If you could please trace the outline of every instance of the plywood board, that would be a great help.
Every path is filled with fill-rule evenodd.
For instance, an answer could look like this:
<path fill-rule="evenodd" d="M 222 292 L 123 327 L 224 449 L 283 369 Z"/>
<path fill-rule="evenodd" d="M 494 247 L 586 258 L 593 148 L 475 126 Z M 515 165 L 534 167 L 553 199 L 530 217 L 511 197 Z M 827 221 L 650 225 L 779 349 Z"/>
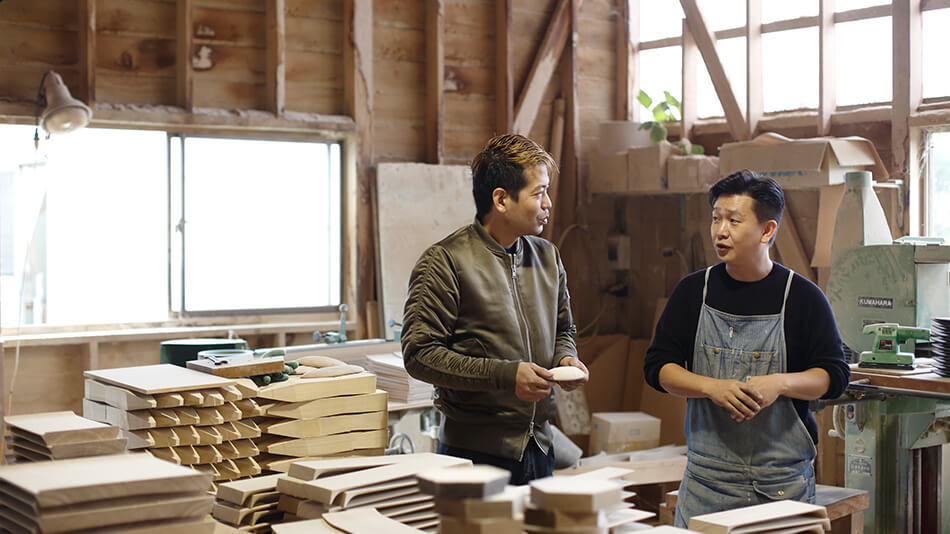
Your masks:
<path fill-rule="evenodd" d="M 273 534 L 347 534 L 346 532 L 331 526 L 323 519 L 313 519 L 315 520 L 297 521 L 272 525 Z"/>
<path fill-rule="evenodd" d="M 266 415 L 298 419 L 308 419 L 352 413 L 359 413 L 386 410 L 388 397 L 386 392 L 382 390 L 376 390 L 375 392 L 366 394 L 331 397 L 309 401 L 290 403 L 277 402 L 266 407 Z"/>
<path fill-rule="evenodd" d="M 388 421 L 388 412 L 383 411 L 358 414 L 349 414 L 318 418 L 319 419 L 287 420 L 278 419 L 262 421 L 260 425 L 263 432 L 278 435 L 297 438 L 309 438 L 362 430 L 386 429 Z"/>
<path fill-rule="evenodd" d="M 429 470 L 417 474 L 420 490 L 431 495 L 442 498 L 467 499 L 476 498 L 482 499 L 500 493 L 506 486 L 511 476 L 509 471 L 488 465 L 479 465 L 470 467 L 460 467 Z"/>
<path fill-rule="evenodd" d="M 308 379 L 292 376 L 288 380 L 261 388 L 258 395 L 261 398 L 289 402 L 298 402 L 344 395 L 352 395 L 372 393 L 376 391 L 376 376 L 370 373 L 359 373 L 335 377 Z"/>
<path fill-rule="evenodd" d="M 395 520 L 387 518 L 374 509 L 370 508 L 362 508 L 324 514 L 323 519 L 329 524 L 351 534 L 371 534 L 383 532 L 390 534 L 417 534 L 423 531 L 403 524 Z"/>
<path fill-rule="evenodd" d="M 318 478 L 355 471 L 363 469 L 411 461 L 425 461 L 429 458 L 435 457 L 435 453 L 414 453 L 416 454 L 378 456 L 359 458 L 345 458 L 311 461 L 300 461 L 290 468 L 288 474 L 292 477 L 304 480 L 314 480 Z"/>
<path fill-rule="evenodd" d="M 26 438 L 33 437 L 37 441 L 47 446 L 72 443 L 116 439 L 120 429 L 79 416 L 70 411 L 63 411 L 21 415 L 13 415 L 3 418 L 7 425 L 15 429 Z"/>
<path fill-rule="evenodd" d="M 23 438 L 14 432 L 11 438 L 12 445 L 41 455 L 48 459 L 65 459 L 99 455 L 118 454 L 123 453 L 126 449 L 127 439 L 123 437 L 110 439 L 59 444 L 47 447 L 32 440 Z"/>
<path fill-rule="evenodd" d="M 809 524 L 824 524 L 826 530 L 830 530 L 827 517 L 827 513 L 824 507 L 802 502 L 787 500 L 778 501 L 720 512 L 695 516 L 689 519 L 689 529 L 702 532 L 726 534 L 741 527 L 743 532 L 767 532 L 772 526 L 776 529 Z"/>
<path fill-rule="evenodd" d="M 258 375 L 282 372 L 284 364 L 284 356 L 273 356 L 275 357 L 256 358 L 251 361 L 239 362 L 229 362 L 218 365 L 206 359 L 191 360 L 186 362 L 187 368 L 220 377 L 227 378 L 239 378 Z"/>
<path fill-rule="evenodd" d="M 219 485 L 217 491 L 217 498 L 234 504 L 241 505 L 245 504 L 250 497 L 257 494 L 273 491 L 276 487 L 277 481 L 282 475 L 269 475 L 267 476 L 226 483 Z"/>
<path fill-rule="evenodd" d="M 475 213 L 470 172 L 469 167 L 457 165 L 433 165 L 417 163 L 382 163 L 377 166 L 377 220 L 379 255 L 378 271 L 381 275 L 382 310 L 387 339 L 393 339 L 393 330 L 388 324 L 390 319 L 401 323 L 408 290 L 409 277 L 412 269 L 423 252 L 430 246 L 465 225 L 472 223 Z"/>
<path fill-rule="evenodd" d="M 124 410 L 132 410 L 156 408 L 158 406 L 155 398 L 149 395 L 144 395 L 133 392 L 127 389 L 103 383 L 96 380 L 85 379 L 85 398 L 99 402 L 111 405 Z"/>
<path fill-rule="evenodd" d="M 169 364 L 159 364 L 155 365 L 86 371 L 84 376 L 110 384 L 126 388 L 138 393 L 149 394 L 166 393 L 205 389 L 225 386 L 234 384 L 233 380 L 226 379 Z"/>
<path fill-rule="evenodd" d="M 306 438 L 266 441 L 260 443 L 261 449 L 272 454 L 280 454 L 292 456 L 315 456 L 338 453 L 357 449 L 361 449 L 385 447 L 388 443 L 388 430 L 383 429 L 363 432 L 355 432 L 311 438 Z"/>

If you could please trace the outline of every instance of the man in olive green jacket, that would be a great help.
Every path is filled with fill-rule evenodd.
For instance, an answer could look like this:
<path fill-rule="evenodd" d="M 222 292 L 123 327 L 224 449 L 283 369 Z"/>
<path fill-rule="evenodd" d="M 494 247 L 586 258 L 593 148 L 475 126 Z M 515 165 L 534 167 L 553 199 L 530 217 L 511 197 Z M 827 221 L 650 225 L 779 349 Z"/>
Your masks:
<path fill-rule="evenodd" d="M 411 376 L 436 385 L 436 403 L 445 418 L 440 430 L 440 452 L 508 469 L 515 485 L 552 474 L 554 458 L 550 420 L 555 414 L 550 367 L 573 366 L 583 371 L 583 378 L 559 386 L 570 391 L 588 381 L 588 372 L 577 356 L 565 271 L 555 245 L 539 237 L 552 205 L 548 192 L 550 180 L 558 170 L 554 161 L 538 144 L 520 135 L 510 134 L 492 138 L 472 163 L 476 219 L 426 250 L 412 270 L 401 338 L 406 369 Z"/>

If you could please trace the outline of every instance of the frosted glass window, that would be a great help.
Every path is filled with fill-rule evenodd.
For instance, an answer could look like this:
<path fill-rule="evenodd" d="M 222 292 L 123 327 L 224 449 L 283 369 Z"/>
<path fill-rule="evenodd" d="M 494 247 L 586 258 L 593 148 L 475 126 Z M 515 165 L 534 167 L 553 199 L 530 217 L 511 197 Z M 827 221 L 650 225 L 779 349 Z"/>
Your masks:
<path fill-rule="evenodd" d="M 649 0 L 640 2 L 639 8 L 640 12 L 639 28 L 640 32 L 640 41 L 650 41 L 682 35 L 682 27 L 684 16 L 679 0 Z"/>
<path fill-rule="evenodd" d="M 682 91 L 682 48 L 677 46 L 645 50 L 640 53 L 640 70 L 641 78 L 640 89 L 653 99 L 654 105 L 664 99 L 664 91 L 670 92 L 677 100 L 681 101 Z M 641 106 L 640 111 L 641 122 L 652 120 L 652 115 Z M 635 105 L 640 105 L 635 99 Z"/>
<path fill-rule="evenodd" d="M 763 60 L 763 104 L 765 112 L 804 109 L 816 109 L 818 105 L 818 28 L 804 28 L 802 29 L 762 34 Z"/>
<path fill-rule="evenodd" d="M 818 15 L 819 9 L 819 4 L 818 0 L 797 0 L 793 1 L 785 0 L 762 0 L 762 22 L 766 23 L 803 17 Z"/>
<path fill-rule="evenodd" d="M 892 24 L 890 16 L 872 19 L 836 24 L 836 101 L 838 106 L 890 102 L 892 98 Z"/>
<path fill-rule="evenodd" d="M 744 110 L 746 101 L 746 37 L 728 39 L 717 41 L 717 50 L 740 108 Z M 725 115 L 714 87 L 703 62 L 700 60 L 697 90 L 697 113 L 699 118 L 720 117 Z"/>
<path fill-rule="evenodd" d="M 698 0 L 699 4 L 706 19 L 707 26 L 714 32 L 733 28 L 744 27 L 746 24 L 746 0 Z"/>
<path fill-rule="evenodd" d="M 946 51 L 950 49 L 950 20 L 950 9 L 939 9 L 941 10 L 927 11 L 923 12 L 922 49 L 922 96 L 925 98 L 950 96 L 950 71 L 946 64 Z"/>
<path fill-rule="evenodd" d="M 184 310 L 188 312 L 313 308 L 340 304 L 340 253 L 340 146 L 334 143 L 297 142 L 186 137 L 183 144 L 184 176 Z M 176 238 L 181 239 L 183 233 L 176 231 Z"/>
<path fill-rule="evenodd" d="M 950 132 L 939 132 L 930 135 L 929 166 L 928 208 L 929 220 L 927 226 L 927 234 L 933 236 L 941 236 L 950 241 Z"/>

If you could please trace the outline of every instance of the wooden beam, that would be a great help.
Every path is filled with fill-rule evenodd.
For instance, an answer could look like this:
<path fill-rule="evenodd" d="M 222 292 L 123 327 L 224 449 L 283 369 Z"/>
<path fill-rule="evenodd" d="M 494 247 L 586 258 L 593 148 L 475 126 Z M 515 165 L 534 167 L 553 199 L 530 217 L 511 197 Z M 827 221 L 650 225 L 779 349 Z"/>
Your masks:
<path fill-rule="evenodd" d="M 355 317 L 366 317 L 365 310 L 367 301 L 374 300 L 375 260 L 372 208 L 373 187 L 372 189 L 374 156 L 373 149 L 373 0 L 344 0 L 344 41 L 343 45 L 344 77 L 344 103 L 347 114 L 353 118 L 356 130 L 349 147 L 355 171 L 355 191 L 348 194 L 356 196 L 355 215 L 357 245 L 355 267 L 357 280 Z M 366 325 L 361 321 L 358 327 L 357 337 L 362 338 L 366 332 Z"/>
<path fill-rule="evenodd" d="M 921 0 L 921 11 L 934 10 L 939 9 L 950 8 L 950 0 Z"/>
<path fill-rule="evenodd" d="M 80 17 L 79 40 L 79 61 L 80 77 L 79 98 L 92 108 L 95 104 L 95 93 L 96 83 L 95 79 L 96 69 L 96 0 L 79 0 L 78 8 Z"/>
<path fill-rule="evenodd" d="M 546 87 L 553 75 L 560 57 L 568 38 L 570 23 L 570 5 L 572 0 L 559 0 L 541 46 L 535 58 L 516 107 L 512 128 L 513 132 L 524 135 L 529 134 L 539 110 Z"/>
<path fill-rule="evenodd" d="M 835 53 L 836 48 L 834 18 L 835 6 L 835 0 L 819 0 L 819 104 L 817 116 L 817 129 L 819 137 L 830 135 L 831 127 L 831 117 L 836 107 L 836 100 Z"/>
<path fill-rule="evenodd" d="M 191 66 L 191 56 L 193 37 L 193 21 L 192 0 L 177 0 L 176 27 L 177 48 L 176 61 L 177 105 L 187 111 L 191 111 L 193 107 L 193 72 Z"/>
<path fill-rule="evenodd" d="M 285 49 L 286 29 L 285 16 L 286 12 L 285 5 L 285 0 L 266 0 L 266 41 L 267 45 L 266 54 L 266 81 L 267 103 L 270 111 L 278 116 L 283 116 L 285 109 L 285 96 L 286 92 L 285 73 Z"/>
<path fill-rule="evenodd" d="M 790 199 L 786 198 L 785 210 L 774 244 L 781 257 L 784 265 L 813 282 L 817 284 L 817 279 L 802 245 L 800 237 L 795 224 L 790 205 Z"/>
<path fill-rule="evenodd" d="M 748 138 L 752 138 L 756 135 L 759 121 L 763 115 L 764 103 L 763 99 L 762 54 L 762 0 L 746 0 L 747 14 L 746 36 L 747 54 L 746 74 L 747 78 L 747 101 L 746 112 L 748 132 Z"/>
<path fill-rule="evenodd" d="M 511 58 L 511 54 L 513 47 L 512 24 L 512 0 L 495 0 L 496 36 L 495 40 L 496 52 L 496 134 L 508 133 L 511 129 L 514 111 L 513 78 Z"/>
<path fill-rule="evenodd" d="M 908 157 L 909 151 L 909 118 L 917 109 L 921 102 L 921 39 L 922 27 L 920 7 L 920 0 L 895 0 L 892 7 L 893 63 L 893 93 L 891 127 L 892 173 L 905 179 L 905 184 L 909 185 L 911 162 Z"/>
<path fill-rule="evenodd" d="M 693 126 L 696 122 L 698 116 L 697 95 L 697 79 L 698 49 L 687 24 L 685 19 L 682 24 L 682 84 L 681 107 L 682 114 L 681 121 L 682 128 L 681 137 L 688 140 L 691 135 Z"/>
<path fill-rule="evenodd" d="M 430 0 L 426 3 L 426 25 L 425 29 L 426 57 L 426 158 L 429 163 L 441 164 L 443 160 L 444 148 L 444 37 L 444 0 Z"/>
<path fill-rule="evenodd" d="M 631 45 L 630 54 L 628 59 L 629 63 L 630 86 L 629 90 L 632 98 L 631 104 L 630 120 L 640 122 L 640 105 L 636 100 L 640 92 L 639 73 L 640 55 L 640 0 L 627 0 L 629 27 L 629 40 Z"/>
<path fill-rule="evenodd" d="M 616 29 L 617 87 L 616 92 L 617 96 L 616 119 L 629 121 L 633 120 L 633 110 L 637 104 L 635 101 L 636 95 L 633 91 L 634 74 L 632 70 L 633 43 L 634 33 L 639 34 L 638 29 L 634 30 L 630 15 L 630 0 L 619 0 Z"/>
<path fill-rule="evenodd" d="M 564 144 L 565 110 L 565 104 L 564 99 L 559 97 L 554 100 L 552 114 L 551 144 L 548 150 L 560 170 L 562 166 L 562 156 Z M 544 228 L 541 235 L 544 238 L 553 241 L 553 231 L 558 209 L 552 209 L 550 213 L 548 223 Z M 552 205 L 559 208 L 558 199 L 558 186 L 561 180 L 557 179 L 556 183 L 549 187 L 549 194 Z"/>
<path fill-rule="evenodd" d="M 717 94 L 724 110 L 730 132 L 736 140 L 743 140 L 748 138 L 748 131 L 745 118 L 738 104 L 736 97 L 715 47 L 715 41 L 697 0 L 680 0 L 685 14 L 687 23 L 699 49 Z"/>
<path fill-rule="evenodd" d="M 577 55 L 579 10 L 582 0 L 568 0 L 568 24 L 569 32 L 562 60 L 561 83 L 561 95 L 565 102 L 565 125 L 564 129 L 565 141 L 562 157 L 562 182 L 569 180 L 573 182 L 569 188 L 573 194 L 560 195 L 561 199 L 568 198 L 574 201 L 569 211 L 568 221 L 576 222 L 578 208 L 587 201 L 587 192 L 580 177 L 580 129 L 578 83 L 578 64 Z M 562 216 L 564 211 L 562 206 Z"/>

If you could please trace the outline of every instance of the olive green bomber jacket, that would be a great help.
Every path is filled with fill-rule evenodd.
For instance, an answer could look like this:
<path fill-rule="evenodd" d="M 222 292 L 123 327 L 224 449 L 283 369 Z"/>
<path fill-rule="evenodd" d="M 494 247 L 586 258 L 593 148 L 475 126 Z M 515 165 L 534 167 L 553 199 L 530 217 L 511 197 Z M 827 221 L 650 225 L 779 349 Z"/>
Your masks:
<path fill-rule="evenodd" d="M 401 340 L 406 369 L 411 376 L 436 385 L 436 402 L 445 417 L 440 430 L 440 441 L 447 445 L 519 460 L 532 434 L 544 452 L 549 450 L 552 436 L 548 420 L 554 416 L 554 394 L 533 404 L 515 397 L 515 379 L 519 362 L 531 361 L 547 369 L 556 366 L 564 357 L 577 355 L 565 272 L 555 245 L 536 236 L 522 236 L 515 242 L 512 255 L 496 242 L 477 219 L 424 251 L 411 273 Z"/>

